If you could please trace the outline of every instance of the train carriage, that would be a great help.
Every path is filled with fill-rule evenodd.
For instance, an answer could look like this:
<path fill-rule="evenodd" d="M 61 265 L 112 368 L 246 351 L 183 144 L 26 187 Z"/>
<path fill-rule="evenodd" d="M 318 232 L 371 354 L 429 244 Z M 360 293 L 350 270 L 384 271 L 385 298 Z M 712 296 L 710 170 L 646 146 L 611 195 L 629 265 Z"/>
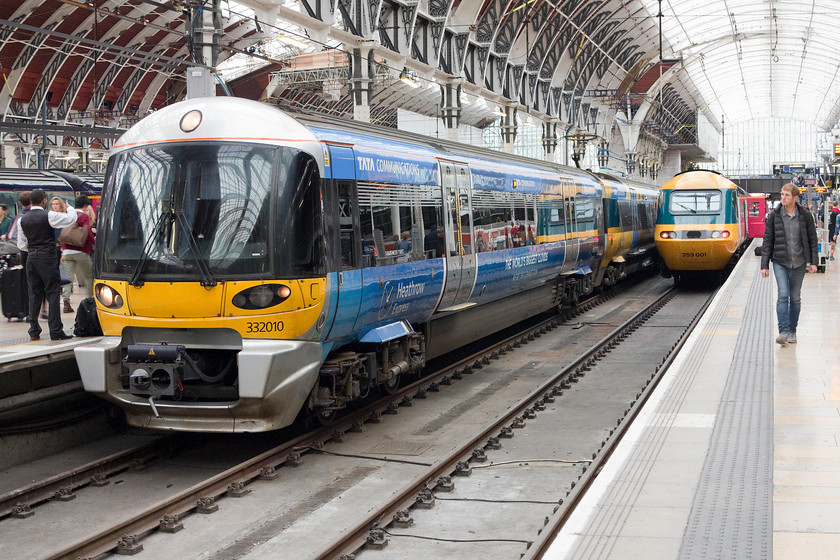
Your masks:
<path fill-rule="evenodd" d="M 82 174 L 51 169 L 46 170 L 7 168 L 0 170 L 0 201 L 8 206 L 10 218 L 16 216 L 21 210 L 18 200 L 20 193 L 24 192 L 28 193 L 37 188 L 44 190 L 48 200 L 56 196 L 73 205 L 77 195 L 84 194 L 89 197 L 96 209 L 101 192 L 103 176 L 95 174 Z"/>
<path fill-rule="evenodd" d="M 610 286 L 627 275 L 650 265 L 650 261 L 654 246 L 654 234 L 657 206 L 657 193 L 653 193 L 648 185 L 622 180 L 603 174 L 598 174 L 605 187 L 603 199 L 606 239 L 605 250 L 595 279 L 595 283 Z"/>
<path fill-rule="evenodd" d="M 118 141 L 109 161 L 95 252 L 95 293 L 104 339 L 75 350 L 85 388 L 119 404 L 131 424 L 163 429 L 242 432 L 274 429 L 290 424 L 300 412 L 322 422 L 372 389 L 391 390 L 403 375 L 419 372 L 427 360 L 594 290 L 605 258 L 604 184 L 597 176 L 574 169 L 341 120 L 285 113 L 267 105 L 234 98 L 210 98 L 181 102 L 146 117 Z M 629 249 L 647 253 L 650 262 L 653 248 L 631 243 Z M 645 201 L 655 200 L 655 190 L 646 190 Z"/>

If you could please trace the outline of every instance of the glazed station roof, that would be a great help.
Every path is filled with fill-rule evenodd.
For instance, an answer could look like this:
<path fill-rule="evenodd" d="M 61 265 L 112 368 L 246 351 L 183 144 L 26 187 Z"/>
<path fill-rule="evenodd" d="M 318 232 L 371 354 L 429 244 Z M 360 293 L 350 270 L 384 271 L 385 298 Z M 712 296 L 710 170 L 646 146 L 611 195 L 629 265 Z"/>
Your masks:
<path fill-rule="evenodd" d="M 833 25 L 840 3 L 825 0 L 541 0 L 221 0 L 215 19 L 218 53 L 215 61 L 202 60 L 196 34 L 207 24 L 198 20 L 213 4 L 212 0 L 12 0 L 0 3 L 0 132 L 26 143 L 37 135 L 37 122 L 54 127 L 53 144 L 107 149 L 113 136 L 107 129 L 127 127 L 149 112 L 185 97 L 186 69 L 191 65 L 220 66 L 228 80 L 217 91 L 345 116 L 354 114 L 349 74 L 354 48 L 371 47 L 376 67 L 371 109 L 373 119 L 386 123 L 398 107 L 433 116 L 439 114 L 442 84 L 460 87 L 461 123 L 480 126 L 493 121 L 500 107 L 511 106 L 539 120 L 557 122 L 583 134 L 609 139 L 614 128 L 632 122 L 647 136 L 664 145 L 696 145 L 699 112 L 714 126 L 770 116 L 804 120 L 827 130 L 835 126 L 840 112 L 840 57 L 835 56 Z"/>

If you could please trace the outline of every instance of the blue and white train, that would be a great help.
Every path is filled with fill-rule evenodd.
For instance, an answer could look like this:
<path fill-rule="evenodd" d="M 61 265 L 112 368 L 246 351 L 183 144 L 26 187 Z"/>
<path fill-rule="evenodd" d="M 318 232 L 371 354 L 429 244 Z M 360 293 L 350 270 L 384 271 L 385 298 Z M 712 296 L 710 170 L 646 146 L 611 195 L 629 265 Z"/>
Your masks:
<path fill-rule="evenodd" d="M 402 376 L 419 372 L 426 361 L 541 312 L 571 301 L 654 262 L 655 189 L 565 167 L 362 124 L 313 116 L 290 115 L 272 106 L 234 98 L 209 98 L 180 102 L 146 117 L 118 141 L 110 157 L 103 193 L 95 254 L 95 295 L 104 338 L 75 351 L 85 388 L 123 407 L 129 424 L 160 429 L 223 432 L 265 431 L 289 425 L 300 413 L 324 421 L 371 390 L 394 390 Z"/>

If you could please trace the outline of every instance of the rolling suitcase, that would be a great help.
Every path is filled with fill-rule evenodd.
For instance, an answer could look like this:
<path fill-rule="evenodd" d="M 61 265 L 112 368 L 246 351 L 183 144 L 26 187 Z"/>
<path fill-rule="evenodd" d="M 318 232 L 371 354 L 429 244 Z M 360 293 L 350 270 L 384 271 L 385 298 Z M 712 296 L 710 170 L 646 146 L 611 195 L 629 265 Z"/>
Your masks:
<path fill-rule="evenodd" d="M 17 266 L 3 271 L 0 277 L 0 300 L 2 300 L 2 310 L 3 314 L 10 322 L 13 317 L 22 320 L 28 316 L 28 293 L 26 281 L 25 271 L 23 267 Z"/>

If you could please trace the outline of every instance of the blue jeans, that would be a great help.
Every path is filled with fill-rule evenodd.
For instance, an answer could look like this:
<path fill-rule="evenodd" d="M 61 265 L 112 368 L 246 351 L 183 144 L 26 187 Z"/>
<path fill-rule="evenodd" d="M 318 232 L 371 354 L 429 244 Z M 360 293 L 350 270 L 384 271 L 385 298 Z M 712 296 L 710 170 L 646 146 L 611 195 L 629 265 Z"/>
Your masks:
<path fill-rule="evenodd" d="M 795 268 L 788 268 L 773 261 L 773 269 L 778 289 L 777 314 L 779 333 L 796 333 L 801 306 L 801 288 L 808 264 Z"/>

